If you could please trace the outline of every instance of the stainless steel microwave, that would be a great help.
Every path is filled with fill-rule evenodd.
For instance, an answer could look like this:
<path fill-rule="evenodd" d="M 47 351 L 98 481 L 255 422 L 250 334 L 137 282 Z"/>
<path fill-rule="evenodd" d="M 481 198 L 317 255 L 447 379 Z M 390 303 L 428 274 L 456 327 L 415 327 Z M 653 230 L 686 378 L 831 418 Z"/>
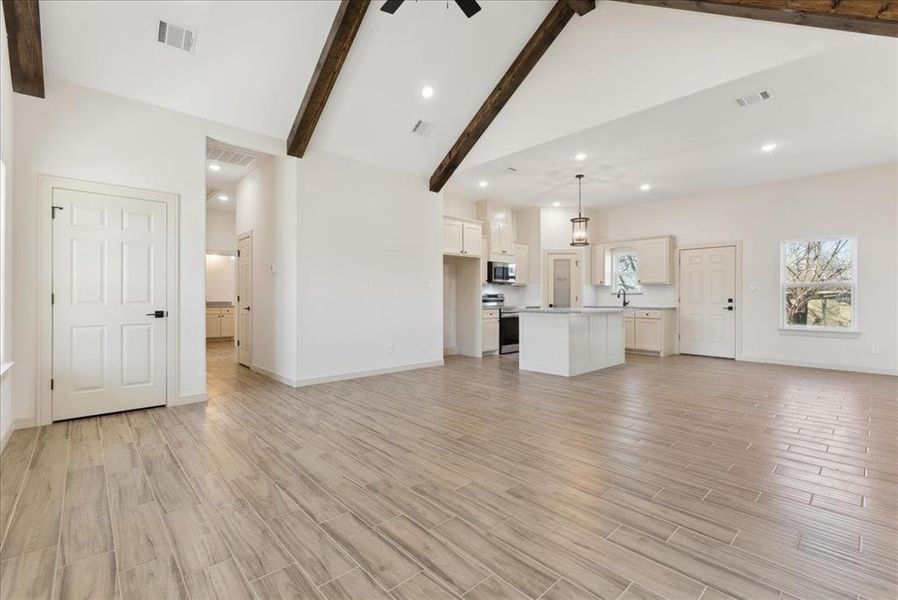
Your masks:
<path fill-rule="evenodd" d="M 514 284 L 516 281 L 516 268 L 514 263 L 507 263 L 488 261 L 487 281 L 490 283 L 505 284 Z"/>

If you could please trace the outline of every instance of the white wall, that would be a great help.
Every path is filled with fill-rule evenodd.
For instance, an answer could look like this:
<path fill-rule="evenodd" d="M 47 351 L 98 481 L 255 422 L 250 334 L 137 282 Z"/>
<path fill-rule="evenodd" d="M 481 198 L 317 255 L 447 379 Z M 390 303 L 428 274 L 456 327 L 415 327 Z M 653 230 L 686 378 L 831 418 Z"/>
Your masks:
<path fill-rule="evenodd" d="M 17 196 L 30 201 L 14 203 L 14 228 L 23 234 L 15 243 L 14 303 L 17 308 L 13 345 L 16 371 L 13 412 L 16 419 L 35 419 L 36 386 L 36 285 L 34 277 L 37 257 L 36 239 L 37 219 L 36 203 L 38 175 L 43 174 L 176 193 L 180 195 L 180 364 L 179 397 L 189 400 L 202 398 L 205 389 L 204 281 L 205 227 L 205 149 L 207 136 L 261 152 L 281 152 L 284 142 L 179 113 L 60 82 L 47 81 L 45 100 L 15 95 L 15 184 Z"/>
<path fill-rule="evenodd" d="M 237 235 L 252 231 L 253 274 L 252 323 L 252 367 L 277 375 L 283 381 L 293 381 L 296 376 L 296 253 L 297 234 L 296 175 L 297 160 L 290 157 L 270 156 L 258 159 L 257 167 L 237 183 L 235 195 Z"/>
<path fill-rule="evenodd" d="M 236 252 L 236 213 L 232 211 L 206 209 L 206 234 L 205 247 L 207 252 Z"/>
<path fill-rule="evenodd" d="M 707 194 L 696 197 L 601 209 L 594 221 L 595 241 L 622 239 L 669 234 L 677 235 L 679 245 L 740 240 L 743 244 L 741 320 L 742 324 L 742 349 L 737 348 L 738 357 L 746 359 L 898 373 L 898 266 L 896 262 L 898 238 L 898 165 L 893 164 Z M 778 330 L 780 312 L 780 241 L 818 235 L 856 235 L 858 240 L 858 280 L 857 315 L 861 335 L 839 337 L 787 334 Z M 874 344 L 880 347 L 880 354 L 872 354 Z"/>
<path fill-rule="evenodd" d="M 7 168 L 6 177 L 6 214 L 0 219 L 4 224 L 4 229 L 0 233 L 0 244 L 4 244 L 2 253 L 5 257 L 4 280 L 0 286 L 5 296 L 0 302 L 3 312 L 4 330 L 0 339 L 0 363 L 15 360 L 15 353 L 12 346 L 13 340 L 13 295 L 12 291 L 13 277 L 13 243 L 14 229 L 12 221 L 13 205 L 15 201 L 13 151 L 13 95 L 10 76 L 9 58 L 7 50 L 5 19 L 0 15 L 0 158 Z M 14 371 L 10 370 L 0 378 L 0 450 L 5 445 L 13 425 L 13 409 L 12 404 Z"/>
<path fill-rule="evenodd" d="M 427 179 L 312 150 L 298 163 L 298 324 L 298 378 L 300 384 L 322 378 L 442 362 L 442 196 L 428 192 Z"/>

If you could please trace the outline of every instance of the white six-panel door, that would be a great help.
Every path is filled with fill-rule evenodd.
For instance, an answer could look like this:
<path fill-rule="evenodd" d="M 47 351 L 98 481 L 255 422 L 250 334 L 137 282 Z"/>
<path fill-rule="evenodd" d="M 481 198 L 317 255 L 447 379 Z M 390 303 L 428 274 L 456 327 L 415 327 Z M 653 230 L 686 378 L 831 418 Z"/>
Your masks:
<path fill-rule="evenodd" d="M 686 249 L 680 251 L 680 271 L 679 275 L 680 297 L 679 309 L 680 329 L 679 353 L 731 358 L 735 357 L 735 302 L 735 263 L 736 251 L 734 246 L 723 246 L 714 248 Z"/>
<path fill-rule="evenodd" d="M 253 271 L 252 242 L 252 235 L 247 233 L 238 237 L 238 262 L 237 285 L 238 290 L 237 317 L 238 363 L 248 367 L 252 367 L 252 320 L 251 316 Z"/>
<path fill-rule="evenodd" d="M 156 318 L 155 311 L 166 311 L 166 204 L 155 201 L 56 188 L 53 193 L 54 216 L 53 223 L 53 367 L 52 416 L 58 420 L 166 404 L 166 318 Z"/>

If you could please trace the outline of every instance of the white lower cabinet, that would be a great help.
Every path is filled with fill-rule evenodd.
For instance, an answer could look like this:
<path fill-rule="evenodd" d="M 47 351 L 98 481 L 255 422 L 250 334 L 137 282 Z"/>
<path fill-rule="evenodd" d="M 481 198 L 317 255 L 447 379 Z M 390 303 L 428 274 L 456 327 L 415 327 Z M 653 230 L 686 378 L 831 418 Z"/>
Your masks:
<path fill-rule="evenodd" d="M 624 316 L 624 328 L 625 348 L 630 349 L 635 348 L 635 318 L 631 316 Z"/>
<path fill-rule="evenodd" d="M 206 308 L 206 339 L 223 338 L 233 338 L 235 334 L 235 310 L 232 306 L 222 308 Z"/>
<path fill-rule="evenodd" d="M 678 353 L 677 344 L 677 321 L 675 309 L 626 309 L 624 317 L 624 326 L 625 348 L 634 351 L 659 354 L 661 356 L 665 356 Z"/>
<path fill-rule="evenodd" d="M 482 353 L 493 352 L 498 352 L 499 348 L 499 310 L 484 310 L 482 314 Z"/>

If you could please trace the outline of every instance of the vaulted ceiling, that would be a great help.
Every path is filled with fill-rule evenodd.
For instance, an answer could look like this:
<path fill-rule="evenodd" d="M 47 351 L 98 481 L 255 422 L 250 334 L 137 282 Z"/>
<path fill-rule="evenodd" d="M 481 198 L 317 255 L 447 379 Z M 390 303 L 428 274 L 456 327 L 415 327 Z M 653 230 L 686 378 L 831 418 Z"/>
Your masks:
<path fill-rule="evenodd" d="M 41 2 L 45 68 L 47 76 L 284 139 L 293 122 L 338 8 L 337 2 L 160 2 Z M 852 44 L 869 36 L 842 32 L 599 0 L 596 9 L 570 22 L 466 158 L 450 185 L 461 194 L 472 174 L 514 155 L 786 64 Z M 550 0 L 481 0 L 483 10 L 469 20 L 450 2 L 407 2 L 393 16 L 378 10 L 383 2 L 375 0 L 365 17 L 312 138 L 310 147 L 429 177 L 513 59 L 555 3 Z M 157 43 L 156 29 L 159 18 L 197 28 L 196 50 L 191 54 Z M 418 120 L 426 122 L 427 135 L 411 133 Z M 433 97 L 425 100 L 419 92 L 426 84 L 435 88 Z"/>

